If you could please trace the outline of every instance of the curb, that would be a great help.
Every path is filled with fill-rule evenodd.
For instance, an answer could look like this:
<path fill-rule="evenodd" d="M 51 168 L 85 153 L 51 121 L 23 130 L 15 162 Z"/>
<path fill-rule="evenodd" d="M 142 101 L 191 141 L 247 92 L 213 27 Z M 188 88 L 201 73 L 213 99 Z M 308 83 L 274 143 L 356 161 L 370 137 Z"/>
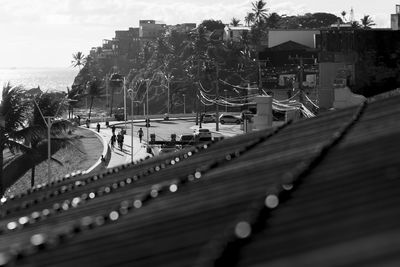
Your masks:
<path fill-rule="evenodd" d="M 110 159 L 106 158 L 109 157 L 111 153 L 109 148 L 108 143 L 105 139 L 103 139 L 101 135 L 94 130 L 86 127 L 84 126 L 78 126 L 81 127 L 83 129 L 88 130 L 93 132 L 102 143 L 103 144 L 103 148 L 102 155 L 105 155 L 106 161 Z M 99 158 L 90 168 L 82 172 L 83 174 L 87 174 L 91 172 L 101 165 L 102 163 L 101 158 Z"/>

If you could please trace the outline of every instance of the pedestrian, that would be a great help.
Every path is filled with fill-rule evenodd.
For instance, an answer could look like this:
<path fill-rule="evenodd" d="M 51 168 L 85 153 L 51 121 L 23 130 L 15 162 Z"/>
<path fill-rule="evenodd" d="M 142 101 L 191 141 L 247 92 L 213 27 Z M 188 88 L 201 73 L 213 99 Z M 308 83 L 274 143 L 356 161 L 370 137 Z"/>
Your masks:
<path fill-rule="evenodd" d="M 86 125 L 88 129 L 90 125 L 90 121 L 87 117 L 86 121 Z"/>
<path fill-rule="evenodd" d="M 123 143 L 124 139 L 124 135 L 123 137 L 122 132 L 119 132 L 117 136 L 117 141 L 120 149 L 122 152 Z"/>
<path fill-rule="evenodd" d="M 111 137 L 111 145 L 113 149 L 114 147 L 114 145 L 116 141 L 116 136 L 114 133 Z"/>
<path fill-rule="evenodd" d="M 96 128 L 97 126 L 97 131 L 100 132 L 100 124 L 98 122 L 97 124 Z"/>
<path fill-rule="evenodd" d="M 115 135 L 115 128 L 116 130 L 115 125 L 112 125 L 111 130 L 112 130 L 112 134 Z"/>
<path fill-rule="evenodd" d="M 140 144 L 142 142 L 143 132 L 142 128 L 141 127 L 138 131 L 139 138 L 140 140 Z"/>

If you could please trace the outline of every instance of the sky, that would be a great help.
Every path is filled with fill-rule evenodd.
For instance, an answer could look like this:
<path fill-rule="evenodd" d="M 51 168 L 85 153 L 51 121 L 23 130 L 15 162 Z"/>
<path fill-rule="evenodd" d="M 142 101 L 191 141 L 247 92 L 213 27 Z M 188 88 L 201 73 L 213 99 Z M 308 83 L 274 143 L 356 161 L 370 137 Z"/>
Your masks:
<path fill-rule="evenodd" d="M 252 0 L 105 0 L 0 0 L 0 68 L 23 67 L 70 67 L 73 53 L 80 51 L 87 55 L 92 47 L 101 46 L 103 39 L 112 39 L 115 35 L 115 30 L 126 30 L 130 27 L 138 27 L 139 19 L 153 19 L 171 25 L 193 22 L 197 24 L 206 19 L 220 20 L 224 23 L 229 23 L 233 17 L 240 19 L 242 24 L 247 13 L 251 11 Z M 344 10 L 350 13 L 350 9 L 354 8 L 354 16 L 356 20 L 367 14 L 373 18 L 378 27 L 390 27 L 390 14 L 395 13 L 395 5 L 400 4 L 398 0 L 383 0 L 379 1 L 369 0 L 337 0 L 333 1 L 313 0 L 266 0 L 269 12 L 275 12 L 279 14 L 295 15 L 318 12 L 326 12 L 338 15 Z"/>

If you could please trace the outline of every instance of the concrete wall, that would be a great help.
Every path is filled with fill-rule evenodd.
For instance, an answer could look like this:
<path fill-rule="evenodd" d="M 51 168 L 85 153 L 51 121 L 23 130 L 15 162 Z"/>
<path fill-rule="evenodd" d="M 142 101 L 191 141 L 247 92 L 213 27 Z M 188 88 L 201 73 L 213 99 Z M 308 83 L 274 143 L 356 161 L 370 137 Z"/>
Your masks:
<path fill-rule="evenodd" d="M 335 88 L 334 91 L 334 101 L 333 106 L 336 110 L 337 109 L 345 108 L 357 105 L 359 105 L 367 99 L 365 97 L 361 95 L 353 94 L 349 88 L 347 87 L 343 87 L 345 88 Z"/>
<path fill-rule="evenodd" d="M 293 41 L 307 46 L 313 48 L 315 48 L 314 36 L 315 34 L 319 34 L 321 32 L 318 30 L 270 30 L 268 34 L 268 47 L 272 47 L 283 43 L 289 41 Z"/>
<path fill-rule="evenodd" d="M 338 70 L 345 67 L 345 63 L 334 63 L 330 62 L 324 63 L 320 62 L 319 65 L 319 84 L 318 101 L 321 108 L 330 108 L 333 106 L 334 96 L 334 81 Z"/>
<path fill-rule="evenodd" d="M 391 29 L 394 30 L 400 30 L 400 14 L 392 14 L 391 17 Z"/>

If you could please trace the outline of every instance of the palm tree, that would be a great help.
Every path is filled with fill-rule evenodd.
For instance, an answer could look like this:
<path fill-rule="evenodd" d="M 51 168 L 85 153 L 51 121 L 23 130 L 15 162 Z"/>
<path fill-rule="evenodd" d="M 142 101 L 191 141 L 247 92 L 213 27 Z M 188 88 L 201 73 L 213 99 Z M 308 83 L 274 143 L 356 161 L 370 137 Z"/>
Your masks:
<path fill-rule="evenodd" d="M 342 19 L 343 17 L 343 22 L 346 22 L 347 21 L 346 16 L 347 12 L 346 14 L 346 11 L 342 11 L 341 13 Z"/>
<path fill-rule="evenodd" d="M 362 17 L 361 20 L 361 24 L 364 29 L 370 29 L 372 25 L 373 26 L 376 25 L 373 20 L 369 15 L 364 15 L 363 19 Z"/>
<path fill-rule="evenodd" d="M 357 29 L 361 27 L 360 23 L 357 21 L 351 21 L 350 24 L 352 28 Z"/>
<path fill-rule="evenodd" d="M 25 165 L 31 166 L 31 185 L 33 188 L 35 181 L 35 166 L 47 158 L 47 145 L 49 141 L 47 138 L 47 126 L 42 116 L 58 116 L 62 110 L 64 110 L 64 99 L 62 99 L 55 93 L 45 93 L 41 95 L 35 96 L 34 100 L 35 106 L 34 104 L 32 115 L 29 121 L 29 126 L 27 129 L 30 133 L 33 132 L 37 134 L 29 134 L 28 144 L 31 149 L 24 154 L 21 158 L 30 163 Z M 57 120 L 52 122 L 51 127 L 51 143 L 52 151 L 56 151 L 61 147 L 63 147 L 71 143 L 69 138 L 61 136 L 70 129 L 71 123 L 65 120 Z M 51 156 L 52 161 L 62 166 L 62 163 Z"/>
<path fill-rule="evenodd" d="M 67 92 L 68 110 L 68 117 L 69 119 L 74 116 L 74 107 L 76 107 L 81 95 L 80 88 L 79 86 L 75 86 L 73 85 L 71 90 L 68 86 L 67 88 Z"/>
<path fill-rule="evenodd" d="M 231 23 L 230 24 L 235 27 L 237 27 L 239 25 L 240 21 L 240 20 L 234 17 L 231 19 Z"/>
<path fill-rule="evenodd" d="M 254 13 L 255 22 L 258 24 L 259 24 L 264 20 L 267 18 L 267 11 L 266 4 L 267 3 L 262 0 L 259 0 L 252 3 L 252 10 Z"/>
<path fill-rule="evenodd" d="M 80 71 L 81 70 L 81 66 L 85 65 L 86 61 L 86 58 L 82 52 L 77 52 L 71 56 L 73 57 L 72 63 L 71 61 L 73 67 L 78 67 Z"/>
<path fill-rule="evenodd" d="M 93 80 L 88 82 L 87 85 L 87 91 L 86 93 L 88 97 L 89 95 L 91 102 L 90 101 L 89 115 L 89 119 L 90 121 L 92 106 L 93 106 L 93 102 L 95 98 L 99 97 L 102 91 L 101 84 L 101 82 L 95 78 Z"/>
<path fill-rule="evenodd" d="M 25 129 L 25 124 L 28 118 L 29 104 L 28 102 L 24 101 L 24 89 L 21 87 L 13 87 L 9 82 L 3 87 L 2 100 L 0 106 L 0 152 L 0 195 L 4 192 L 5 188 L 3 173 L 3 159 L 4 161 L 3 153 L 4 149 L 8 148 L 12 152 L 24 150 L 29 150 L 29 148 L 19 141 L 26 140 L 28 132 Z"/>
<path fill-rule="evenodd" d="M 250 14 L 249 12 L 245 18 L 246 27 L 247 26 L 251 26 L 249 25 L 255 21 L 255 14 L 250 12 Z"/>

